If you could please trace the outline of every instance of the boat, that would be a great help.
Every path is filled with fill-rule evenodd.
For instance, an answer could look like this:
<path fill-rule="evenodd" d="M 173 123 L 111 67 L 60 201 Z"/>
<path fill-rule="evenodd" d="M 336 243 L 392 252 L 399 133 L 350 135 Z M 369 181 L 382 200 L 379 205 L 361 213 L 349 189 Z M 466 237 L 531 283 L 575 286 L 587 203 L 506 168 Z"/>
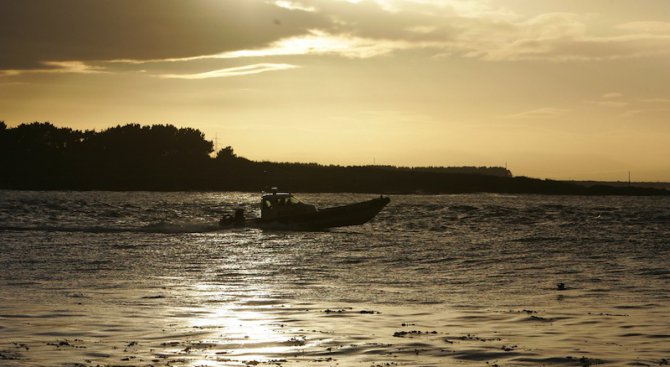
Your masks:
<path fill-rule="evenodd" d="M 303 203 L 290 193 L 279 193 L 273 188 L 272 192 L 262 195 L 260 204 L 261 218 L 245 218 L 243 209 L 236 209 L 235 214 L 223 216 L 219 223 L 221 227 L 226 228 L 242 227 L 268 229 L 289 230 L 321 230 L 331 228 L 364 224 L 376 216 L 390 201 L 389 197 L 382 196 L 369 200 L 346 205 L 319 209 L 314 205 Z"/>

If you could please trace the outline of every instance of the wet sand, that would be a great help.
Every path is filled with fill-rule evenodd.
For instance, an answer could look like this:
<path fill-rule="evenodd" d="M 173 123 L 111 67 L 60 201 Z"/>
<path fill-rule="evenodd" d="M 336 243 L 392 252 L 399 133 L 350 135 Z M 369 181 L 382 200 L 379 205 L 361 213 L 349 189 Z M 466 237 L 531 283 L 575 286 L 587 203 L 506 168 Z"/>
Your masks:
<path fill-rule="evenodd" d="M 471 305 L 457 307 L 440 304 L 420 304 L 408 306 L 340 303 L 326 304 L 287 302 L 274 298 L 248 298 L 242 295 L 222 295 L 215 290 L 204 287 L 199 290 L 177 288 L 146 290 L 144 295 L 116 290 L 89 293 L 66 291 L 54 292 L 53 303 L 34 306 L 15 304 L 5 297 L 0 312 L 0 366 L 246 366 L 265 365 L 288 366 L 431 366 L 457 365 L 478 366 L 529 366 L 546 365 L 569 366 L 615 365 L 622 366 L 653 366 L 668 365 L 670 357 L 670 316 L 662 305 L 631 305 L 627 307 L 582 309 L 573 307 L 570 297 L 580 297 L 580 291 L 547 291 L 550 307 L 536 308 L 490 309 Z"/>

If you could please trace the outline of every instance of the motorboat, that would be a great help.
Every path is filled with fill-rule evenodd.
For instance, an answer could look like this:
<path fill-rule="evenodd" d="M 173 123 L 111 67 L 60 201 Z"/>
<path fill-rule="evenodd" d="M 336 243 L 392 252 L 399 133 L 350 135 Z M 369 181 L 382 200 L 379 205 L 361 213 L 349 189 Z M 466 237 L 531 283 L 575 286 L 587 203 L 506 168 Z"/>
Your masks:
<path fill-rule="evenodd" d="M 331 228 L 364 224 L 376 216 L 390 201 L 389 197 L 382 196 L 369 200 L 335 207 L 319 208 L 313 205 L 304 203 L 290 193 L 280 193 L 273 189 L 271 193 L 262 194 L 260 203 L 261 213 L 261 218 L 245 218 L 243 209 L 237 209 L 234 215 L 225 215 L 219 222 L 220 226 L 225 228 L 240 227 L 246 227 L 266 229 L 293 230 L 319 230 Z"/>

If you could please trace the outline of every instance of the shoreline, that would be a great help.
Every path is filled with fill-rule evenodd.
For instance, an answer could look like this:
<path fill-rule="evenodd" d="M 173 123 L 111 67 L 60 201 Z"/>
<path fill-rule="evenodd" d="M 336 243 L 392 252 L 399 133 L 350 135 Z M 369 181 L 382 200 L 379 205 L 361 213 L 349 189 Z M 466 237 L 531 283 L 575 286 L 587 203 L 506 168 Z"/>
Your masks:
<path fill-rule="evenodd" d="M 456 192 L 420 192 L 402 191 L 398 192 L 380 191 L 309 191 L 301 190 L 295 191 L 285 190 L 295 194 L 336 194 L 400 196 L 436 196 L 459 195 L 518 195 L 541 196 L 578 197 L 631 197 L 670 196 L 670 190 L 664 189 L 650 189 L 651 191 L 644 187 L 629 187 L 633 192 L 620 191 L 613 187 L 614 191 L 611 191 L 608 185 L 604 192 L 597 191 L 595 192 L 573 193 L 552 192 L 546 193 L 531 191 L 478 191 Z M 240 189 L 223 190 L 209 189 L 144 189 L 140 188 L 132 189 L 116 189 L 94 188 L 81 189 L 75 188 L 56 188 L 46 189 L 24 188 L 6 188 L 0 187 L 0 191 L 25 192 L 91 192 L 122 193 L 126 192 L 139 193 L 143 192 L 152 193 L 234 193 L 257 194 L 266 192 L 262 190 Z M 642 189 L 641 193 L 637 191 Z"/>

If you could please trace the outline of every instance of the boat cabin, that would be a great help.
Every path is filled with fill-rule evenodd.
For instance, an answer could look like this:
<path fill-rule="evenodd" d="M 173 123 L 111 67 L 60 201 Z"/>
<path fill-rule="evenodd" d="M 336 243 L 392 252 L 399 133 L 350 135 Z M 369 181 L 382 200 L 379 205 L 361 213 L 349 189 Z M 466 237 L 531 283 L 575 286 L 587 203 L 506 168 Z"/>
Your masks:
<path fill-rule="evenodd" d="M 284 217 L 288 217 L 317 212 L 316 207 L 313 205 L 303 203 L 290 193 L 278 193 L 274 190 L 272 193 L 263 195 L 261 199 L 261 218 L 266 219 L 274 219 Z"/>

